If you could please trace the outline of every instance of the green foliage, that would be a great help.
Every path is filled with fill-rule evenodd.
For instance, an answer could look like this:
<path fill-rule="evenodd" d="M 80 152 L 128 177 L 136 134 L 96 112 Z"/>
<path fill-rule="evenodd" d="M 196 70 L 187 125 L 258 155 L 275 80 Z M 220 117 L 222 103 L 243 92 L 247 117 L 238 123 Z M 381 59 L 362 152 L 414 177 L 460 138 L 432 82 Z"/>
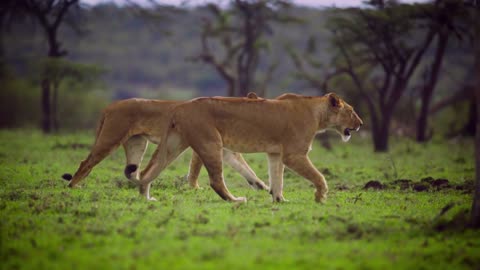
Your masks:
<path fill-rule="evenodd" d="M 64 80 L 69 79 L 79 83 L 90 84 L 98 83 L 99 77 L 106 71 L 97 65 L 77 63 L 59 58 L 54 58 L 48 57 L 40 60 L 32 65 L 32 74 L 34 74 L 32 79 L 38 82 L 46 77 L 54 83 L 59 84 Z"/>
<path fill-rule="evenodd" d="M 0 91 L 0 116 L 0 127 L 17 127 L 21 126 L 26 127 L 34 127 L 39 125 L 40 121 L 40 90 L 29 81 L 19 79 L 14 76 L 7 76 L 1 80 L 2 89 Z"/>
<path fill-rule="evenodd" d="M 170 7 L 160 7 L 154 11 L 149 10 L 138 12 L 138 7 L 105 3 L 80 10 L 80 24 L 85 31 L 80 35 L 69 27 L 60 27 L 59 35 L 63 47 L 68 49 L 68 60 L 76 63 L 93 64 L 102 71 L 106 86 L 88 85 L 84 89 L 76 88 L 80 91 L 103 88 L 104 92 L 93 95 L 108 99 L 136 97 L 167 99 L 185 99 L 195 96 L 226 95 L 226 84 L 213 68 L 186 60 L 199 53 L 202 18 L 212 15 L 206 7 L 198 7 L 172 12 Z M 258 68 L 261 75 L 271 67 L 268 63 L 275 63 L 275 70 L 268 86 L 267 97 L 274 97 L 287 92 L 296 92 L 314 95 L 320 93 L 315 87 L 305 82 L 305 76 L 301 76 L 290 56 L 285 50 L 286 44 L 299 57 L 307 61 L 303 64 L 312 66 L 309 78 L 320 79 L 334 69 L 334 64 L 345 65 L 344 59 L 336 54 L 339 46 L 331 46 L 332 35 L 325 26 L 326 18 L 344 12 L 336 9 L 320 9 L 292 6 L 286 16 L 290 19 L 298 18 L 297 23 L 281 23 L 280 18 L 269 27 L 273 34 L 265 35 L 265 41 L 256 45 L 269 50 L 260 61 Z M 14 69 L 18 80 L 41 76 L 38 63 L 37 69 L 30 68 L 32 62 L 41 62 L 47 50 L 43 31 L 28 21 L 15 22 L 3 35 L 6 63 L 10 69 Z M 31 86 L 30 82 L 21 83 L 24 90 L 12 86 L 2 89 L 2 110 L 12 115 L 1 120 L 12 124 L 0 126 L 12 126 L 37 125 L 36 120 L 40 116 L 39 107 L 33 100 L 38 97 L 38 86 Z M 460 47 L 458 42 L 450 44 L 434 101 L 447 97 L 463 83 L 472 63 L 471 49 L 466 38 Z M 367 121 L 369 115 L 352 81 L 345 75 L 331 81 L 327 90 L 337 92 L 357 107 L 362 117 Z M 432 125 L 435 129 L 447 130 L 452 115 L 448 117 L 438 117 L 439 121 Z M 420 30 L 408 35 L 403 47 L 419 41 L 424 36 Z M 233 24 L 237 19 L 224 10 L 220 10 L 221 22 L 226 25 Z M 413 112 L 412 107 L 399 105 L 398 116 L 410 115 L 406 111 Z M 366 64 L 359 73 L 363 77 L 371 75 L 371 70 Z M 411 86 L 417 85 L 422 79 L 414 76 Z M 65 80 L 60 88 L 70 88 L 70 80 Z M 393 18 L 400 18 L 403 14 L 393 13 Z M 383 29 L 385 23 L 380 23 L 375 29 Z M 381 20 L 390 21 L 390 17 L 384 15 Z M 374 86 L 373 81 L 366 84 L 369 88 Z M 69 92 L 60 92 L 66 98 Z M 393 26 L 399 28 L 404 22 Z M 213 47 L 214 52 L 218 52 L 218 47 Z M 353 19 L 345 15 L 344 20 Z M 364 60 L 359 57 L 353 61 Z M 163 18 L 151 18 L 158 15 Z M 164 34 L 168 30 L 172 35 Z"/>
<path fill-rule="evenodd" d="M 168 7 L 160 7 L 154 11 L 139 12 L 137 7 L 101 4 L 82 10 L 80 18 L 82 26 L 86 31 L 80 36 L 69 27 L 61 28 L 59 34 L 63 47 L 68 49 L 67 58 L 73 62 L 94 64 L 106 70 L 104 77 L 107 84 L 113 91 L 116 98 L 140 96 L 146 93 L 145 88 L 150 91 L 149 95 L 164 96 L 164 89 L 169 87 L 182 88 L 198 95 L 226 95 L 226 86 L 221 77 L 210 67 L 186 60 L 198 54 L 201 49 L 200 42 L 202 19 L 210 16 L 210 12 L 204 7 L 191 8 L 172 13 Z M 318 43 L 319 59 L 329 58 L 329 54 L 324 53 L 328 45 L 328 32 L 321 26 L 326 17 L 325 11 L 293 6 L 287 14 L 277 14 L 276 21 L 269 26 L 272 34 L 265 35 L 264 41 L 269 44 L 269 53 L 264 55 L 259 66 L 259 73 L 265 73 L 269 67 L 264 63 L 280 62 L 274 73 L 274 78 L 268 86 L 268 96 L 274 97 L 284 92 L 284 89 L 299 92 L 306 90 L 305 85 L 290 76 L 294 69 L 290 60 L 283 50 L 284 44 L 289 43 L 296 47 L 303 46 L 306 33 L 315 33 Z M 13 25 L 12 30 L 5 34 L 5 53 L 9 65 L 15 67 L 21 76 L 27 76 L 28 66 L 31 59 L 43 57 L 47 49 L 41 29 L 26 23 Z M 236 20 L 230 13 L 221 10 L 222 21 L 226 25 L 231 24 Z M 153 14 L 166 14 L 168 21 L 152 19 Z M 172 34 L 166 36 L 165 30 Z M 204 85 L 205 81 L 212 82 Z M 215 46 L 215 51 L 220 50 Z M 262 42 L 262 48 L 266 46 Z"/>
<path fill-rule="evenodd" d="M 84 91 L 86 88 L 82 85 L 73 85 L 74 89 L 62 89 L 59 94 L 59 106 L 58 110 L 60 127 L 64 130 L 79 130 L 93 128 L 96 126 L 102 110 L 108 105 L 110 98 L 109 96 L 105 96 L 104 90 L 100 89 L 90 91 L 86 93 Z"/>
<path fill-rule="evenodd" d="M 81 160 L 85 158 L 93 141 L 93 133 L 45 136 L 37 131 L 0 131 L 0 153 L 0 258 L 4 269 L 54 269 L 79 268 L 112 269 L 219 269 L 294 269 L 304 268 L 351 269 L 355 268 L 376 269 L 473 269 L 480 264 L 480 232 L 465 227 L 471 202 L 471 191 L 450 189 L 416 192 L 411 189 L 363 190 L 363 185 L 374 178 L 388 184 L 398 177 L 419 181 L 422 177 L 447 178 L 452 185 L 461 185 L 474 177 L 472 140 L 449 143 L 442 141 L 420 145 L 404 140 L 393 140 L 391 154 L 374 154 L 366 140 L 354 137 L 352 143 L 335 143 L 333 151 L 322 150 L 316 143 L 310 155 L 314 164 L 324 172 L 330 187 L 329 198 L 325 205 L 314 203 L 313 187 L 306 181 L 287 170 L 285 176 L 285 195 L 289 202 L 273 205 L 269 193 L 249 189 L 243 179 L 227 167 L 225 172 L 226 182 L 234 195 L 246 195 L 249 201 L 245 204 L 233 204 L 222 201 L 208 186 L 207 174 L 203 170 L 200 177 L 201 190 L 191 190 L 181 176 L 187 173 L 190 154 L 186 153 L 165 170 L 153 184 L 152 193 L 159 201 L 149 203 L 139 196 L 137 189 L 128 184 L 123 175 L 124 153 L 117 151 L 97 166 L 79 189 L 66 189 L 66 182 L 60 179 L 61 174 L 74 171 Z M 267 179 L 267 164 L 264 155 L 246 155 L 246 159 L 262 179 Z"/>
<path fill-rule="evenodd" d="M 95 127 L 101 110 L 108 104 L 111 99 L 108 93 L 96 80 L 92 81 L 88 80 L 80 81 L 68 78 L 63 80 L 63 83 L 59 85 L 58 92 L 58 118 L 61 129 L 75 130 Z M 3 88 L 0 92 L 0 113 L 4 116 L 0 120 L 0 127 L 5 128 L 32 127 L 38 127 L 41 119 L 40 94 L 40 88 L 37 82 L 29 80 L 24 80 L 20 79 L 15 76 L 9 76 L 4 79 L 2 84 Z M 91 71 L 90 67 L 84 67 L 88 70 L 85 72 L 89 75 Z"/>

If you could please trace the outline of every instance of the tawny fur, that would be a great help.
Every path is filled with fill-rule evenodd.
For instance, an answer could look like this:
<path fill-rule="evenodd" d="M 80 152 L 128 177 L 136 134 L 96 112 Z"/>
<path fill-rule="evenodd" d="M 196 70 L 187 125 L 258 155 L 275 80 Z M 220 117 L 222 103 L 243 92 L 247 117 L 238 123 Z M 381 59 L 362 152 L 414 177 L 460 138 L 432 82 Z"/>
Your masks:
<path fill-rule="evenodd" d="M 134 98 L 120 101 L 112 103 L 103 111 L 96 134 L 95 142 L 88 157 L 82 162 L 73 177 L 67 173 L 62 177 L 67 180 L 73 178 L 69 185 L 71 188 L 89 174 L 93 167 L 101 161 L 120 145 L 123 145 L 126 155 L 127 165 L 125 169 L 126 176 L 130 179 L 138 177 L 139 168 L 149 141 L 156 144 L 160 142 L 169 124 L 171 113 L 177 105 L 181 103 L 180 101 L 169 101 L 138 99 Z M 228 159 L 227 163 L 230 164 L 245 177 L 249 184 L 254 188 L 267 190 L 268 188 L 255 174 L 240 155 L 229 151 L 224 154 Z M 198 187 L 198 172 L 195 176 L 189 173 L 189 181 L 193 187 Z M 202 164 L 198 159 L 192 162 L 193 169 L 199 172 Z"/>
<path fill-rule="evenodd" d="M 313 183 L 316 189 L 315 198 L 319 203 L 325 201 L 328 188 L 324 177 L 312 164 L 307 155 L 310 150 L 315 133 L 328 129 L 336 130 L 346 142 L 350 137 L 350 130 L 358 130 L 363 123 L 351 106 L 334 94 L 329 94 L 322 97 L 308 97 L 292 94 L 285 94 L 276 99 L 218 98 L 199 98 L 179 104 L 169 114 L 170 119 L 164 123 L 165 132 L 162 140 L 149 163 L 136 180 L 140 187 L 140 193 L 149 198 L 149 185 L 167 165 L 188 147 L 192 147 L 203 162 L 209 174 L 211 186 L 221 198 L 230 201 L 243 201 L 247 199 L 234 197 L 225 186 L 222 171 L 222 149 L 226 148 L 236 152 L 248 153 L 257 152 L 268 152 L 269 160 L 271 191 L 274 201 L 283 201 L 283 164 Z"/>

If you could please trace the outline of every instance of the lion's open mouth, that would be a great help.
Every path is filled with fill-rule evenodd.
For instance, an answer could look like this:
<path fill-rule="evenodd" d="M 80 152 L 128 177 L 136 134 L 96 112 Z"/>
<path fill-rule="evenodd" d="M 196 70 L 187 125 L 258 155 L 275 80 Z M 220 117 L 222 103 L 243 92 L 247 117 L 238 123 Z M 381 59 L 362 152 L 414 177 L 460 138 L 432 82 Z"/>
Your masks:
<path fill-rule="evenodd" d="M 360 128 L 359 126 L 355 128 L 345 128 L 343 133 L 345 136 L 349 136 L 351 135 L 351 131 L 355 131 L 358 132 Z"/>

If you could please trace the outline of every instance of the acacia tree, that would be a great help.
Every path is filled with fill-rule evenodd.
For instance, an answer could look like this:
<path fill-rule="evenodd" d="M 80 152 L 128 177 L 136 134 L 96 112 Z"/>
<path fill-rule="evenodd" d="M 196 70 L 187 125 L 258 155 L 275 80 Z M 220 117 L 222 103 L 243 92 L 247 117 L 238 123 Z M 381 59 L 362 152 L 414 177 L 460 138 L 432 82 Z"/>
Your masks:
<path fill-rule="evenodd" d="M 18 21 L 24 19 L 25 15 L 24 11 L 20 2 L 15 0 L 4 0 L 0 2 L 0 80 L 5 78 L 6 72 L 6 66 L 5 59 L 4 42 L 6 33 L 8 32 L 12 22 Z"/>
<path fill-rule="evenodd" d="M 206 6 L 211 16 L 203 19 L 203 25 L 201 37 L 201 52 L 192 59 L 203 62 L 212 66 L 227 84 L 227 96 L 244 96 L 255 88 L 262 97 L 277 65 L 276 61 L 270 62 L 261 80 L 257 73 L 262 53 L 270 48 L 268 41 L 264 37 L 269 34 L 273 34 L 272 23 L 286 23 L 295 21 L 295 18 L 288 16 L 283 13 L 289 6 L 288 1 L 278 0 L 260 0 L 256 1 L 234 0 L 228 9 L 221 9 L 218 5 L 211 3 Z"/>
<path fill-rule="evenodd" d="M 47 57 L 53 59 L 58 59 L 63 57 L 68 53 L 62 46 L 58 39 L 59 27 L 66 22 L 66 15 L 74 9 L 79 7 L 79 0 L 19 0 L 19 2 L 26 13 L 35 19 L 41 27 L 44 32 L 48 46 L 48 52 Z M 52 104 L 57 102 L 51 100 L 57 95 L 52 93 L 52 89 L 56 89 L 54 82 L 48 76 L 44 76 L 41 81 L 41 104 L 43 120 L 42 121 L 42 129 L 45 133 L 49 133 L 53 130 L 54 116 L 52 112 Z M 45 72 L 45 75 L 49 74 Z"/>
<path fill-rule="evenodd" d="M 346 73 L 365 102 L 370 113 L 374 146 L 375 151 L 384 151 L 388 150 L 389 129 L 393 114 L 400 99 L 407 89 L 409 83 L 420 64 L 422 58 L 437 34 L 437 28 L 433 27 L 419 28 L 418 17 L 428 8 L 441 8 L 439 0 L 433 4 L 414 5 L 398 4 L 393 1 L 371 1 L 372 9 L 353 8 L 345 10 L 333 10 L 333 15 L 329 19 L 328 26 L 333 34 L 332 42 L 337 51 L 333 61 L 336 68 L 335 75 Z M 412 39 L 413 34 L 422 33 L 420 40 Z"/>
<path fill-rule="evenodd" d="M 286 49 L 296 69 L 293 76 L 300 80 L 306 81 L 309 85 L 311 87 L 315 89 L 319 92 L 319 95 L 323 95 L 328 89 L 328 81 L 333 77 L 342 72 L 341 70 L 337 70 L 332 73 L 329 73 L 327 68 L 320 62 L 316 60 L 317 56 L 317 46 L 316 41 L 314 36 L 310 36 L 306 43 L 305 50 L 302 52 L 296 50 L 292 46 L 288 45 Z"/>
<path fill-rule="evenodd" d="M 422 8 L 422 20 L 426 22 L 427 26 L 431 29 L 435 30 L 435 36 L 436 42 L 432 61 L 427 66 L 424 73 L 424 82 L 421 88 L 421 103 L 419 113 L 417 119 L 417 141 L 422 142 L 427 141 L 431 136 L 427 136 L 428 119 L 432 97 L 436 86 L 446 50 L 451 36 L 455 34 L 460 40 L 467 30 L 465 25 L 455 23 L 459 18 L 463 17 L 466 11 L 463 1 L 452 0 L 454 1 L 438 1 L 437 4 L 430 8 Z"/>
<path fill-rule="evenodd" d="M 39 63 L 38 69 L 35 73 L 40 74 L 40 80 L 44 80 L 48 78 L 51 87 L 52 97 L 50 101 L 50 112 L 51 129 L 56 132 L 60 128 L 58 116 L 58 99 L 60 87 L 62 83 L 69 80 L 71 82 L 82 83 L 86 87 L 94 85 L 96 82 L 98 77 L 103 73 L 103 69 L 94 65 L 74 63 L 70 61 L 58 58 L 48 58 Z"/>
<path fill-rule="evenodd" d="M 421 31 L 434 31 L 434 35 L 432 44 L 435 46 L 432 59 L 426 66 L 423 72 L 423 82 L 421 86 L 414 90 L 419 92 L 421 102 L 419 112 L 417 119 L 417 141 L 426 141 L 430 137 L 427 133 L 429 112 L 430 105 L 436 85 L 450 37 L 454 34 L 460 39 L 465 33 L 465 25 L 455 23 L 465 12 L 463 1 L 452 0 L 450 1 L 439 1 L 434 5 L 418 5 L 412 8 L 411 16 L 407 16 L 405 19 L 410 20 L 412 24 L 410 32 Z M 295 74 L 297 78 L 308 82 L 310 86 L 317 89 L 321 93 L 328 90 L 329 81 L 338 76 L 350 73 L 348 68 L 338 66 L 333 70 L 327 68 L 316 60 L 315 51 L 316 46 L 314 36 L 308 39 L 306 50 L 301 54 L 289 47 L 289 53 L 297 69 Z M 379 9 L 385 9 L 385 5 L 384 1 L 370 1 L 370 3 Z M 374 61 L 389 57 L 387 54 L 379 54 Z M 377 34 L 384 34 L 386 31 L 381 32 Z M 374 46 L 369 45 L 372 50 Z M 385 39 L 389 36 L 385 35 Z"/>

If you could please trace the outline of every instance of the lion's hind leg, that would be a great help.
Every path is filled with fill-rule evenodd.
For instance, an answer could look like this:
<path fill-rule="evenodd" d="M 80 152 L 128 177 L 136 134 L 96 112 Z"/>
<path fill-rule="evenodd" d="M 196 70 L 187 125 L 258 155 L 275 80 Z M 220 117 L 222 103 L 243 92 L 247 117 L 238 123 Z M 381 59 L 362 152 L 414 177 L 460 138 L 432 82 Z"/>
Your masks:
<path fill-rule="evenodd" d="M 136 135 L 129 138 L 123 145 L 125 151 L 126 157 L 126 166 L 124 170 L 124 173 L 127 178 L 131 180 L 134 179 L 139 179 L 139 169 L 148 145 L 148 140 L 144 136 L 140 135 Z"/>
<path fill-rule="evenodd" d="M 120 145 L 118 144 L 114 144 L 100 145 L 97 143 L 92 149 L 91 153 L 88 156 L 84 161 L 82 161 L 80 165 L 69 184 L 69 187 L 73 187 L 86 177 L 88 176 L 92 169 L 115 149 Z"/>
<path fill-rule="evenodd" d="M 93 167 L 103 160 L 107 156 L 127 139 L 128 126 L 121 130 L 117 125 L 115 129 L 112 126 L 114 121 L 106 121 L 110 119 L 104 118 L 99 129 L 96 134 L 98 134 L 94 145 L 90 153 L 86 159 L 80 163 L 80 165 L 70 182 L 68 187 L 74 187 L 89 174 Z"/>
<path fill-rule="evenodd" d="M 246 198 L 242 197 L 236 197 L 231 194 L 227 188 L 225 184 L 223 176 L 222 161 L 222 150 L 221 139 L 219 138 L 219 134 L 217 134 L 218 138 L 213 140 L 207 140 L 200 142 L 196 142 L 190 145 L 196 153 L 199 155 L 205 166 L 208 172 L 210 180 L 210 185 L 219 196 L 223 199 L 227 201 L 240 202 L 246 202 Z"/>
<path fill-rule="evenodd" d="M 140 175 L 140 179 L 138 182 L 141 195 L 145 196 L 149 200 L 156 200 L 152 196 L 151 198 L 149 192 L 151 183 L 163 170 L 166 167 L 172 162 L 181 154 L 187 149 L 188 145 L 178 135 L 174 133 L 170 133 L 159 145 L 153 154 L 151 159 L 149 163 L 144 170 L 141 171 Z"/>
<path fill-rule="evenodd" d="M 255 189 L 264 190 L 269 190 L 268 186 L 261 180 L 257 176 L 254 171 L 250 168 L 248 164 L 242 156 L 241 154 L 224 149 L 223 152 L 223 160 L 229 165 L 236 171 L 240 173 L 247 181 L 250 186 Z M 191 187 L 195 188 L 199 188 L 198 179 L 199 174 L 202 167 L 203 163 L 201 159 L 195 151 L 192 151 L 192 157 L 190 163 L 188 177 L 188 181 Z"/>
<path fill-rule="evenodd" d="M 223 152 L 223 160 L 228 164 L 235 170 L 241 174 L 247 181 L 249 185 L 255 189 L 263 190 L 267 190 L 269 189 L 265 183 L 259 179 L 255 173 L 248 164 L 240 153 L 232 152 L 228 150 L 224 149 Z"/>

